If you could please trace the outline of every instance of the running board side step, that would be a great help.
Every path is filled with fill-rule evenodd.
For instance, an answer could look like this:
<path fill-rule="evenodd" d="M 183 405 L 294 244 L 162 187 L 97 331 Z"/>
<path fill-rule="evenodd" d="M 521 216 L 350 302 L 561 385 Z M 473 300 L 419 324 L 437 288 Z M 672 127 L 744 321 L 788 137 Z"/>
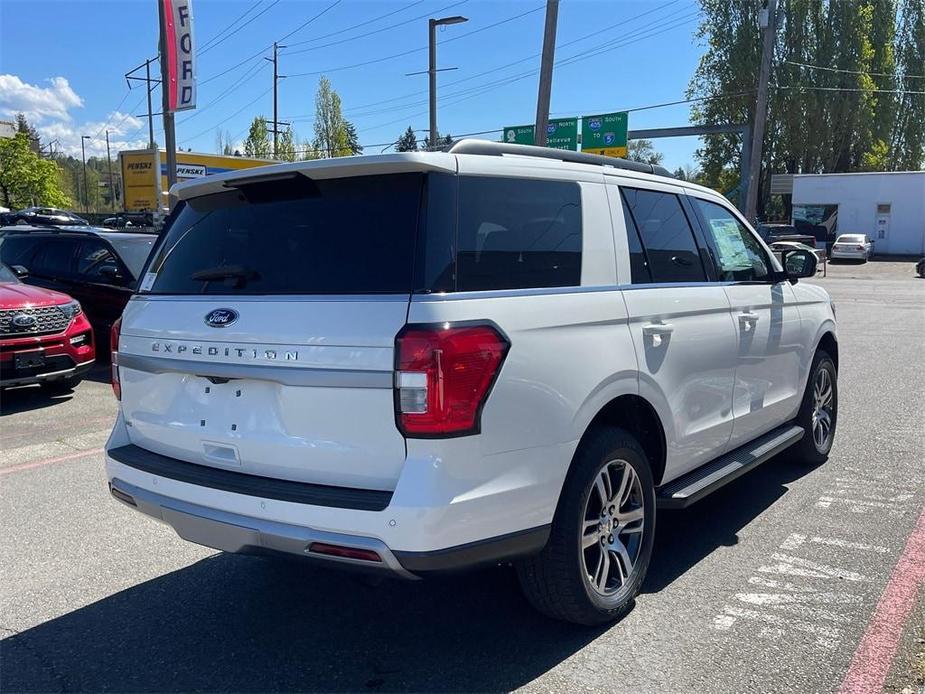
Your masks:
<path fill-rule="evenodd" d="M 657 507 L 667 509 L 678 509 L 687 507 L 751 470 L 800 440 L 804 433 L 804 428 L 789 424 L 777 428 L 753 441 L 710 462 L 665 485 L 657 491 Z"/>

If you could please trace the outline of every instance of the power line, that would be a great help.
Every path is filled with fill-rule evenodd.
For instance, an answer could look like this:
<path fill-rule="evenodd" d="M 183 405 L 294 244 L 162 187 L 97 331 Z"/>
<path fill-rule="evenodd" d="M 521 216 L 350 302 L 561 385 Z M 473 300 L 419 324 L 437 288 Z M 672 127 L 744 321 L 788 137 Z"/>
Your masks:
<path fill-rule="evenodd" d="M 315 21 L 316 20 L 341 3 L 343 0 L 335 0 L 332 4 L 328 6 L 320 12 L 309 19 L 287 34 L 280 38 L 277 42 L 281 42 L 285 40 L 296 33 Z"/>
<path fill-rule="evenodd" d="M 428 50 L 428 45 L 415 48 L 398 53 L 349 65 L 336 67 L 322 70 L 290 74 L 289 77 L 315 76 L 379 63 L 419 52 Z M 449 43 L 501 25 L 540 10 L 545 6 L 540 6 L 533 9 L 468 32 L 463 33 L 443 41 L 442 43 Z M 455 4 L 428 14 L 437 14 L 459 3 Z"/>
<path fill-rule="evenodd" d="M 200 56 L 226 40 L 235 34 L 241 29 L 254 21 L 269 10 L 280 1 L 275 0 L 266 8 L 224 37 L 223 34 L 227 32 L 236 24 L 253 11 L 264 1 L 258 0 L 243 13 L 236 18 L 233 22 L 220 31 L 208 41 L 207 40 L 199 50 Z"/>
<path fill-rule="evenodd" d="M 925 75 L 915 75 L 892 73 L 872 72 L 843 69 L 812 65 L 788 60 L 784 63 L 801 67 L 832 72 L 839 73 L 871 76 L 890 77 L 896 79 L 903 79 L 907 78 L 914 79 L 925 79 Z"/>
<path fill-rule="evenodd" d="M 177 122 L 177 126 L 186 123 L 218 103 L 226 97 L 239 89 L 244 84 L 256 77 L 267 64 L 263 62 L 256 63 L 243 73 L 239 79 L 232 84 L 217 96 L 209 101 L 207 105 L 197 109 L 194 113 Z"/>
<path fill-rule="evenodd" d="M 458 0 L 455 2 L 442 8 L 419 15 L 404 21 L 389 25 L 355 36 L 342 39 L 324 44 L 287 52 L 288 55 L 293 55 L 337 45 L 364 38 L 405 25 L 436 14 L 439 14 L 449 9 L 468 2 L 468 0 Z M 291 46 L 303 45 L 317 40 L 324 37 L 318 37 L 294 43 Z M 398 10 L 388 13 L 375 19 L 380 19 L 408 9 L 410 7 L 404 7 Z M 351 29 L 371 23 L 377 20 L 368 20 L 368 21 L 350 28 Z M 335 32 L 329 36 L 349 30 L 345 29 L 339 32 Z"/>
<path fill-rule="evenodd" d="M 254 104 L 272 91 L 272 87 L 270 87 L 255 98 L 230 115 L 218 122 L 212 125 L 194 136 L 183 138 L 188 142 L 199 138 L 238 115 L 246 109 Z"/>
<path fill-rule="evenodd" d="M 826 87 L 807 85 L 772 85 L 777 89 L 799 90 L 820 91 L 871 93 L 883 93 L 907 95 L 925 95 L 925 90 L 899 90 L 877 89 L 854 88 Z"/>
<path fill-rule="evenodd" d="M 118 113 L 119 108 L 124 104 L 131 92 L 130 88 L 123 96 L 122 98 L 115 108 L 110 112 L 110 116 L 104 123 L 94 137 L 94 139 L 98 139 L 100 134 L 108 127 L 113 118 L 114 114 Z"/>
<path fill-rule="evenodd" d="M 375 22 L 405 11 L 423 3 L 425 0 L 415 0 L 414 2 L 400 8 L 371 19 L 365 21 L 339 30 L 311 38 L 301 41 L 291 43 L 290 46 L 297 46 L 338 35 Z"/>

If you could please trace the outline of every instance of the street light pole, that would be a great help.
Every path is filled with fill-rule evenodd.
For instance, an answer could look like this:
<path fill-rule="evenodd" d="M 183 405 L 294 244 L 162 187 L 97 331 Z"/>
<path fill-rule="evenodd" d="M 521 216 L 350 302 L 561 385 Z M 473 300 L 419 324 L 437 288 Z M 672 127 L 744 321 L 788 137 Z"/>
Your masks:
<path fill-rule="evenodd" d="M 436 27 L 467 22 L 468 18 L 460 16 L 452 16 L 437 19 L 429 18 L 429 66 L 428 70 L 429 80 L 429 113 L 430 149 L 435 149 L 438 137 L 437 122 L 437 82 L 436 75 L 438 71 L 436 65 Z"/>
<path fill-rule="evenodd" d="M 88 212 L 88 187 L 87 172 L 84 141 L 92 138 L 86 135 L 82 135 L 81 138 L 82 162 L 83 174 L 83 194 L 84 212 Z"/>

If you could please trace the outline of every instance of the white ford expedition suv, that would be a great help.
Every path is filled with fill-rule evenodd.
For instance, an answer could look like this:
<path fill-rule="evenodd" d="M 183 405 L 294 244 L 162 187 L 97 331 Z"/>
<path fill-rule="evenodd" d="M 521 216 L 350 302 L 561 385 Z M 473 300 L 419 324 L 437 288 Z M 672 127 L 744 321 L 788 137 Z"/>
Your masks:
<path fill-rule="evenodd" d="M 779 261 L 726 199 L 708 189 L 672 179 L 661 168 L 578 153 L 468 140 L 439 153 L 413 153 L 300 162 L 200 178 L 174 187 L 179 201 L 112 338 L 113 384 L 121 409 L 105 451 L 109 485 L 114 498 L 171 526 L 184 539 L 230 552 L 281 553 L 409 578 L 488 563 L 513 562 L 528 600 L 547 615 L 588 625 L 616 619 L 630 609 L 651 560 L 657 507 L 683 508 L 792 445 L 800 458 L 818 465 L 829 453 L 836 426 L 838 353 L 834 308 L 825 291 L 797 280 L 815 275 L 815 256 L 803 250 L 787 251 Z"/>

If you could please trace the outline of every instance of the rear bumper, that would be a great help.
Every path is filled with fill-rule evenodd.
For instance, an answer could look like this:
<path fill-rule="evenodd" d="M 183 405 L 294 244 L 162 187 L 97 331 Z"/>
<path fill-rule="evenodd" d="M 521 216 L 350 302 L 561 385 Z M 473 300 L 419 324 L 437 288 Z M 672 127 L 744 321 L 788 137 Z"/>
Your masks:
<path fill-rule="evenodd" d="M 394 552 L 379 538 L 326 531 L 237 514 L 183 501 L 143 489 L 117 478 L 112 478 L 109 484 L 110 494 L 120 502 L 173 528 L 181 538 L 194 543 L 228 552 L 248 554 L 275 554 L 296 556 L 356 571 L 389 574 L 401 578 L 414 580 L 424 575 L 456 571 L 524 556 L 541 551 L 547 541 L 550 529 L 548 525 L 450 548 L 427 552 Z M 318 544 L 374 552 L 380 560 L 355 559 L 319 553 L 312 548 Z"/>
<path fill-rule="evenodd" d="M 847 250 L 835 249 L 833 248 L 829 256 L 830 259 L 854 259 L 859 260 L 868 258 L 869 254 L 867 252 L 858 250 Z"/>

